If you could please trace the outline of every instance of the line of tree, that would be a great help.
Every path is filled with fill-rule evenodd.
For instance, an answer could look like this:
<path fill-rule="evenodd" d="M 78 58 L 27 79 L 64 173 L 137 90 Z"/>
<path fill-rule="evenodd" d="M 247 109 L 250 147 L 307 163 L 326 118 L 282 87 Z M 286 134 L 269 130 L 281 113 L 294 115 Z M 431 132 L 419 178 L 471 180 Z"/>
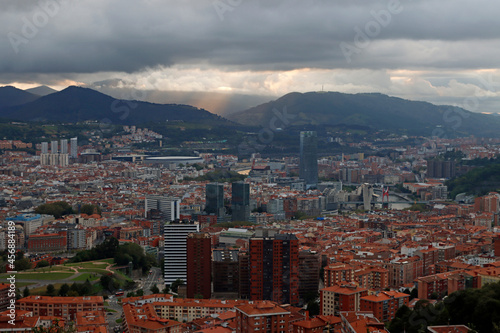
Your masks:
<path fill-rule="evenodd" d="M 24 256 L 24 252 L 22 251 L 17 251 L 15 255 L 14 268 L 15 266 L 16 271 L 24 271 L 32 268 L 32 266 L 33 266 L 31 262 L 28 258 Z M 5 251 L 0 252 L 0 257 L 1 261 L 0 264 L 1 268 L 0 269 L 1 272 L 6 272 L 7 270 L 7 266 L 9 263 L 7 259 L 8 259 L 8 254 L 9 256 L 8 250 L 3 250 Z"/>
<path fill-rule="evenodd" d="M 446 182 L 445 184 L 448 188 L 450 198 L 454 199 L 458 193 L 466 193 L 472 195 L 484 195 L 491 191 L 498 191 L 500 188 L 500 163 L 495 164 L 491 164 L 473 169 L 462 176 L 453 179 Z"/>
<path fill-rule="evenodd" d="M 63 201 L 57 201 L 59 202 L 49 203 L 43 204 L 35 208 L 35 212 L 39 214 L 53 215 L 55 218 L 59 218 L 66 215 L 73 214 L 74 212 L 71 206 L 67 202 Z"/>
<path fill-rule="evenodd" d="M 98 213 L 96 214 L 100 215 L 102 214 L 102 210 L 100 206 L 98 205 L 89 204 L 85 204 L 80 207 L 80 213 L 82 214 L 93 215 L 94 213 Z"/>
<path fill-rule="evenodd" d="M 68 261 L 74 263 L 79 262 L 104 259 L 114 258 L 118 251 L 119 246 L 119 242 L 115 237 L 111 237 L 106 239 L 100 244 L 96 246 L 89 250 L 80 251 L 72 258 Z"/>
<path fill-rule="evenodd" d="M 469 289 L 458 291 L 445 298 L 444 300 L 433 305 L 428 300 L 421 300 L 416 303 L 414 309 L 412 310 L 406 306 L 401 307 L 396 313 L 395 318 L 388 324 L 388 328 L 391 333 L 397 333 L 401 332 L 414 333 L 425 332 L 427 326 L 446 325 L 466 325 L 474 332 L 479 332 L 500 333 L 500 282 L 488 284 L 480 289 Z"/>
<path fill-rule="evenodd" d="M 113 258 L 116 264 L 120 266 L 128 265 L 131 261 L 133 265 L 133 269 L 137 269 L 141 268 L 144 273 L 152 267 L 157 265 L 157 261 L 153 255 L 144 253 L 142 247 L 134 243 L 129 243 L 120 245 L 117 239 L 113 237 L 106 239 L 104 242 L 91 249 L 78 252 L 69 262 L 79 262 Z"/>

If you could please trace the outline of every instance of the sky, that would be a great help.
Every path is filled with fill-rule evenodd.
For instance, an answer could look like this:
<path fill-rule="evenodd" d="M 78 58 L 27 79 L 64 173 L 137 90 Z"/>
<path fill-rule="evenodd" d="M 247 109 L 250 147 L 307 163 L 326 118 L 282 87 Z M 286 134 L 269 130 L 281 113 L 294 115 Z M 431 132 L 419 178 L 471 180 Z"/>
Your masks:
<path fill-rule="evenodd" d="M 349 93 L 378 92 L 409 99 L 456 105 L 477 112 L 500 112 L 500 2 L 490 0 L 207 0 L 3 0 L 0 5 L 0 85 L 13 85 L 22 89 L 44 84 L 60 90 L 70 85 L 164 91 L 209 92 L 273 96 L 280 96 L 290 92 L 337 91 Z"/>

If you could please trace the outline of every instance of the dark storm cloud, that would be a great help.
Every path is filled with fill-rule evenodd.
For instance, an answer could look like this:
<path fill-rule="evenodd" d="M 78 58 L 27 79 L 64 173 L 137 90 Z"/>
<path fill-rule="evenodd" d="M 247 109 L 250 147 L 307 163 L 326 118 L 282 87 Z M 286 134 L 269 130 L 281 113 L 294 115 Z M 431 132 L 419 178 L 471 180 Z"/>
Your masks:
<path fill-rule="evenodd" d="M 134 72 L 148 67 L 184 64 L 214 67 L 225 70 L 286 70 L 311 67 L 322 68 L 429 68 L 443 67 L 467 69 L 496 67 L 500 53 L 498 40 L 500 32 L 500 2 L 488 0 L 469 1 L 463 0 L 401 0 L 397 12 L 378 22 L 373 13 L 381 13 L 396 5 L 393 0 L 384 1 L 318 0 L 267 0 L 169 0 L 79 0 L 47 0 L 43 1 L 9 1 L 0 3 L 0 72 L 4 79 L 6 74 L 57 73 Z M 356 43 L 357 31 L 370 35 L 366 44 Z M 340 43 L 355 48 L 348 62 Z M 375 30 L 365 30 L 371 26 Z"/>

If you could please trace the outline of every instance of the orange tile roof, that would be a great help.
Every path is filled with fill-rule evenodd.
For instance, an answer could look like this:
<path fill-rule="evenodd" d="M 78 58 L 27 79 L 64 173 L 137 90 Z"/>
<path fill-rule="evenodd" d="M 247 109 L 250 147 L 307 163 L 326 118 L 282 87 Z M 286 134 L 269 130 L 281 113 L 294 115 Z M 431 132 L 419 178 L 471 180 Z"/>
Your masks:
<path fill-rule="evenodd" d="M 275 303 L 270 301 L 257 301 L 252 304 L 248 303 L 248 304 L 239 305 L 235 306 L 236 309 L 244 313 L 248 316 L 262 316 L 271 315 L 290 314 L 291 312 L 286 310 Z"/>

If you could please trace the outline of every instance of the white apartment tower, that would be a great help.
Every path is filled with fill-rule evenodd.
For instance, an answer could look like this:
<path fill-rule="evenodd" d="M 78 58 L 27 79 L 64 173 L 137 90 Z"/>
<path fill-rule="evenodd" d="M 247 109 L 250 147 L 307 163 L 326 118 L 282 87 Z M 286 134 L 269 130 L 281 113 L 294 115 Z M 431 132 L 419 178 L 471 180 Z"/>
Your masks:
<path fill-rule="evenodd" d="M 58 141 L 54 140 L 55 141 L 51 141 L 51 154 L 57 154 L 59 153 L 58 148 Z"/>
<path fill-rule="evenodd" d="M 41 145 L 41 153 L 43 154 L 47 154 L 49 153 L 48 146 L 48 142 L 42 142 Z"/>
<path fill-rule="evenodd" d="M 78 148 L 77 137 L 75 137 L 70 139 L 70 157 L 73 158 L 77 158 L 78 156 Z"/>
<path fill-rule="evenodd" d="M 164 280 L 166 285 L 170 285 L 178 279 L 182 279 L 185 283 L 187 280 L 187 235 L 194 232 L 199 232 L 199 226 L 198 222 L 190 221 L 188 222 L 167 222 L 164 227 Z"/>
<path fill-rule="evenodd" d="M 66 139 L 61 139 L 60 142 L 60 153 L 63 154 L 68 154 L 68 140 Z"/>

